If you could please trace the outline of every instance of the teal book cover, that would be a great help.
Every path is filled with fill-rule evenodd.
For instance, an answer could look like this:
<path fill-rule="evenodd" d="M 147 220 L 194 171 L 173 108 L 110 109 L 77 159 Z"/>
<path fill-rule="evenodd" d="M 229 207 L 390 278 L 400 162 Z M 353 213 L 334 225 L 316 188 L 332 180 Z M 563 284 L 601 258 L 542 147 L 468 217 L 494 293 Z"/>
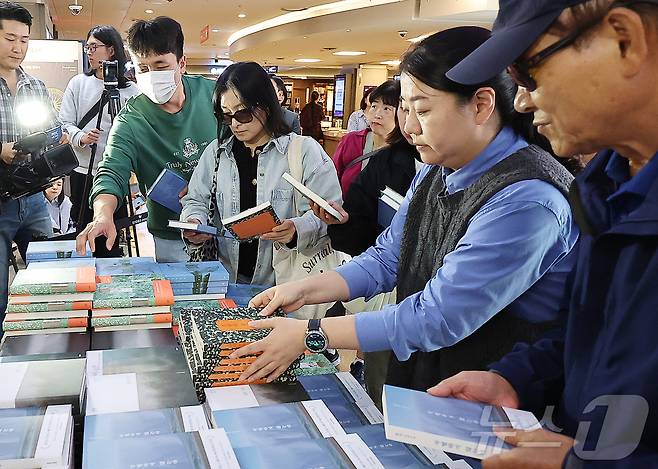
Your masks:
<path fill-rule="evenodd" d="M 76 251 L 76 240 L 59 240 L 57 241 L 33 241 L 29 243 L 26 253 L 27 261 L 49 260 L 56 259 L 63 259 L 84 257 L 88 258 L 92 257 L 91 250 L 87 244 L 86 253 L 82 256 L 78 255 Z"/>
<path fill-rule="evenodd" d="M 99 283 L 94 294 L 93 305 L 93 309 L 115 309 L 148 306 L 162 306 L 173 305 L 174 301 L 173 296 L 173 292 L 170 282 L 166 280 L 155 280 L 130 277 L 130 280 L 123 281 L 115 279 L 110 283 Z"/>
<path fill-rule="evenodd" d="M 96 288 L 95 267 L 82 267 L 80 268 L 64 268 L 49 270 L 42 269 L 30 270 L 25 269 L 19 270 L 13 280 L 9 290 L 10 295 L 47 295 L 69 293 L 94 292 Z"/>
<path fill-rule="evenodd" d="M 5 463 L 9 467 L 20 467 L 19 463 L 13 466 L 8 461 L 15 461 L 33 458 L 43 420 L 43 416 L 16 416 L 14 417 L 0 417 L 0 467 L 4 467 Z"/>
<path fill-rule="evenodd" d="M 298 405 L 292 403 L 275 405 L 228 410 L 219 410 L 212 413 L 215 428 L 223 428 L 226 432 L 233 448 L 242 448 L 251 446 L 272 445 L 285 445 L 301 440 L 321 437 L 314 425 Z"/>
<path fill-rule="evenodd" d="M 242 469 L 268 469 L 274 466 L 289 469 L 347 469 L 352 467 L 345 458 L 329 441 L 322 439 L 302 439 L 281 445 L 257 445 L 249 447 L 237 448 L 234 451 Z"/>
<path fill-rule="evenodd" d="M 154 259 L 149 257 L 124 257 L 120 258 L 100 258 L 96 260 L 96 271 L 98 276 L 107 276 L 112 277 L 116 276 L 137 275 L 145 275 L 158 273 L 158 266 Z"/>

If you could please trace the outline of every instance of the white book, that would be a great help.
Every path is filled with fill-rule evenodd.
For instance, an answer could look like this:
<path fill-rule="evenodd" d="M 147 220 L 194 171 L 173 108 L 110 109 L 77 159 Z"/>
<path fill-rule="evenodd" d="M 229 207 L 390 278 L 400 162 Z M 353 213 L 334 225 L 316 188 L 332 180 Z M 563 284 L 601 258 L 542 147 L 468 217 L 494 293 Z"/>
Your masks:
<path fill-rule="evenodd" d="M 93 329 L 96 332 L 126 331 L 133 330 L 139 330 L 162 329 L 168 329 L 172 328 L 172 323 L 147 323 L 145 324 L 128 325 L 116 326 L 104 326 L 102 327 L 94 326 Z"/>
<path fill-rule="evenodd" d="M 328 213 L 338 220 L 341 220 L 342 218 L 341 214 L 328 203 L 325 199 L 318 195 L 306 186 L 294 178 L 287 172 L 283 174 L 282 178 L 290 184 L 305 197 L 313 201 L 322 208 Z"/>
<path fill-rule="evenodd" d="M 404 196 L 398 193 L 389 187 L 387 186 L 381 193 L 382 199 L 386 198 L 394 202 L 397 207 L 398 210 L 400 206 L 404 200 Z"/>

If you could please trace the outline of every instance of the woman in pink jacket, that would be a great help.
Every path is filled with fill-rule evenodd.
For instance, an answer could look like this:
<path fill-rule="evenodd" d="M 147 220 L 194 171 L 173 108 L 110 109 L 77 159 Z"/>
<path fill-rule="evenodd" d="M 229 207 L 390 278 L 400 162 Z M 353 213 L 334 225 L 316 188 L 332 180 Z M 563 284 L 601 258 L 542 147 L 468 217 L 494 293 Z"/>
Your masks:
<path fill-rule="evenodd" d="M 400 91 L 399 83 L 395 80 L 388 80 L 376 88 L 370 95 L 370 107 L 367 111 L 370 122 L 370 129 L 352 132 L 345 135 L 340 142 L 334 154 L 333 158 L 341 185 L 342 192 L 345 197 L 352 182 L 368 163 L 369 157 L 357 161 L 362 155 L 366 156 L 386 145 L 386 138 L 396 127 L 396 110 L 399 103 Z"/>

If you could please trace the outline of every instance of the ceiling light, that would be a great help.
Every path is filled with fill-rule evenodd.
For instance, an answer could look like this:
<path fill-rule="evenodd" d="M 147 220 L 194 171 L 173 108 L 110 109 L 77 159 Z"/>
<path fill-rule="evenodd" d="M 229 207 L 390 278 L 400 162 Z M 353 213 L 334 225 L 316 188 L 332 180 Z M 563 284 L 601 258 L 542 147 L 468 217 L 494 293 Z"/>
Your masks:
<path fill-rule="evenodd" d="M 294 61 L 298 63 L 314 63 L 322 61 L 320 60 L 322 59 L 312 58 L 301 58 L 299 59 L 295 59 Z"/>
<path fill-rule="evenodd" d="M 236 16 L 238 16 L 238 18 L 245 18 L 247 15 L 244 13 L 240 13 Z"/>
<path fill-rule="evenodd" d="M 155 11 L 151 9 L 147 9 L 146 8 L 145 13 L 149 14 L 153 14 L 154 12 Z"/>
<path fill-rule="evenodd" d="M 347 34 L 348 33 L 351 32 L 351 29 L 346 29 Z"/>
<path fill-rule="evenodd" d="M 364 51 L 340 51 L 336 52 L 333 52 L 333 55 L 340 56 L 355 56 L 364 55 L 367 53 Z"/>
<path fill-rule="evenodd" d="M 399 60 L 387 60 L 389 61 L 384 61 L 380 62 L 380 64 L 389 66 L 393 66 L 396 67 L 400 65 L 401 61 Z"/>
<path fill-rule="evenodd" d="M 211 30 L 213 33 L 217 33 L 220 32 L 220 29 L 218 28 L 214 28 Z"/>

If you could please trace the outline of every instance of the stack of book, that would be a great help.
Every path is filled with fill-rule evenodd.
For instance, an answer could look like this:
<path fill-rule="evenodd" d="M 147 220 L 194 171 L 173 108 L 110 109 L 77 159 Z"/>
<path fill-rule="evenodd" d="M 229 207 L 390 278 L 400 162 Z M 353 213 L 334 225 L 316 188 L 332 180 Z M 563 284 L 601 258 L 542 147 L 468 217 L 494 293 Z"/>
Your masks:
<path fill-rule="evenodd" d="M 198 401 L 185 358 L 179 347 L 162 347 L 130 348 L 87 352 L 86 381 L 87 388 L 86 393 L 87 397 L 85 416 L 170 408 L 197 405 Z"/>
<path fill-rule="evenodd" d="M 152 258 L 140 257 L 114 258 L 97 260 L 97 283 L 111 283 L 116 280 L 138 278 L 155 280 L 159 279 L 170 280 L 175 301 L 217 300 L 225 298 L 228 287 L 229 273 L 220 261 L 197 262 L 165 263 L 156 263 Z"/>
<path fill-rule="evenodd" d="M 93 298 L 91 318 L 91 325 L 95 331 L 108 331 L 171 328 L 172 324 L 171 306 L 175 303 L 171 283 L 167 280 L 154 280 L 147 277 L 137 277 L 127 276 L 112 278 L 110 283 L 98 283 Z"/>
<path fill-rule="evenodd" d="M 28 408 L 0 410 L 0 467 L 31 468 L 51 467 L 61 469 L 73 469 L 73 418 L 70 405 L 57 405 L 44 408 L 32 407 Z"/>
<path fill-rule="evenodd" d="M 200 401 L 205 400 L 204 389 L 236 384 L 247 367 L 256 360 L 257 356 L 248 356 L 237 359 L 229 359 L 232 352 L 248 344 L 263 339 L 271 331 L 253 329 L 247 324 L 251 321 L 259 319 L 259 308 L 219 308 L 214 310 L 184 309 L 181 312 L 179 340 L 183 347 Z M 279 382 L 296 381 L 296 370 L 299 366 L 300 358 L 278 378 Z"/>
<path fill-rule="evenodd" d="M 391 222 L 404 200 L 405 197 L 388 187 L 386 187 L 381 193 L 378 203 L 378 223 L 381 227 L 386 228 L 390 226 Z"/>
<path fill-rule="evenodd" d="M 76 240 L 63 240 L 59 241 L 34 241 L 29 243 L 26 253 L 25 264 L 36 262 L 62 260 L 76 258 L 91 258 L 92 254 L 90 249 L 87 245 L 85 254 L 81 256 L 76 251 Z"/>
<path fill-rule="evenodd" d="M 268 286 L 248 284 L 242 284 L 230 283 L 227 292 L 227 297 L 233 300 L 239 306 L 247 306 L 251 299 L 269 288 Z"/>
<path fill-rule="evenodd" d="M 186 406 L 188 407 L 168 408 L 162 409 L 86 416 L 85 421 L 85 429 L 83 443 L 83 468 L 90 469 L 105 467 L 101 461 L 96 460 L 95 447 L 105 444 L 110 444 L 114 440 L 138 439 L 156 436 L 199 431 L 205 431 L 210 429 L 204 410 L 201 406 Z"/>
<path fill-rule="evenodd" d="M 70 267 L 67 261 L 58 261 L 61 266 L 50 269 L 32 268 L 21 270 L 17 273 L 9 289 L 9 298 L 6 316 L 3 323 L 3 329 L 7 335 L 27 335 L 57 332 L 85 332 L 88 325 L 88 314 L 96 287 L 95 278 L 95 269 L 93 265 Z"/>
<path fill-rule="evenodd" d="M 62 359 L 60 360 L 49 360 L 0 363 L 0 408 L 41 407 L 52 405 L 71 405 L 73 415 L 80 415 L 81 404 L 84 398 L 84 385 L 85 359 Z"/>
<path fill-rule="evenodd" d="M 212 300 L 192 300 L 176 301 L 172 307 L 172 321 L 174 333 L 178 336 L 180 323 L 180 314 L 184 309 L 205 311 L 229 308 L 237 308 L 238 304 L 231 299 L 225 298 L 224 299 Z"/>

